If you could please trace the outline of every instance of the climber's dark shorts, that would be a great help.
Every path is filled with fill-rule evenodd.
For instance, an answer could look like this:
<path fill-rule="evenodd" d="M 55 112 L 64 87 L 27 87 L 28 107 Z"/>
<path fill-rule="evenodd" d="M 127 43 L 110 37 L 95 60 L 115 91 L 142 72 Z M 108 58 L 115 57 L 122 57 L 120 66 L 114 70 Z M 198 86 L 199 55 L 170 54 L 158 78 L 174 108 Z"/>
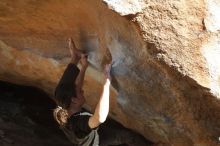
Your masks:
<path fill-rule="evenodd" d="M 75 84 L 75 82 L 80 70 L 78 68 L 75 64 L 70 63 L 66 68 L 57 86 L 55 90 L 55 99 L 59 102 L 63 102 L 61 101 L 65 99 L 63 98 L 67 98 L 76 97 Z"/>

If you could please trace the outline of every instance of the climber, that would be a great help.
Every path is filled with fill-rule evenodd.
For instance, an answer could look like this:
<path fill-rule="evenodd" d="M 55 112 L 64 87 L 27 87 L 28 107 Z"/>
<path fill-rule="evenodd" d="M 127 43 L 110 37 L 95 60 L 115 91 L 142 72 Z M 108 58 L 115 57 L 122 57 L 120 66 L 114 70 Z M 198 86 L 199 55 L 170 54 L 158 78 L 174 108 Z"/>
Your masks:
<path fill-rule="evenodd" d="M 89 113 L 82 110 L 82 106 L 85 102 L 83 87 L 84 78 L 86 70 L 88 66 L 87 55 L 80 52 L 76 47 L 72 39 L 69 39 L 69 47 L 71 56 L 71 60 L 57 86 L 55 90 L 55 99 L 57 102 L 58 107 L 53 112 L 55 120 L 59 123 L 60 127 L 63 131 L 69 140 L 74 144 L 78 146 L 98 146 L 117 145 L 125 143 L 132 144 L 136 145 L 137 139 L 130 131 L 125 131 L 117 129 L 113 131 L 111 128 L 104 128 L 100 124 L 105 121 L 109 112 L 109 99 L 111 78 L 110 74 L 111 64 L 107 64 L 104 71 L 105 75 L 105 83 L 103 87 L 103 91 L 101 96 L 96 107 L 93 115 Z M 78 62 L 82 63 L 80 71 L 77 66 Z M 143 144 L 137 144 L 141 146 Z M 111 133 L 111 135 L 108 134 Z"/>

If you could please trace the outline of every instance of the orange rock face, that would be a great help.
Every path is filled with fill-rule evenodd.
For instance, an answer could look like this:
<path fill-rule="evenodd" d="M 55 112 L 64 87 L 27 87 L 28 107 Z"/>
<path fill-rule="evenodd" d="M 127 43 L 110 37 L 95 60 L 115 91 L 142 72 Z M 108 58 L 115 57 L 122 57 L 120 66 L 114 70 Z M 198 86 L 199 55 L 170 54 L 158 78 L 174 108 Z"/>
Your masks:
<path fill-rule="evenodd" d="M 0 0 L 0 80 L 41 88 L 52 96 L 56 85 L 70 59 L 66 41 L 68 37 L 72 36 L 78 48 L 85 51 L 89 54 L 90 67 L 87 72 L 85 83 L 85 92 L 87 99 L 86 108 L 93 111 L 102 90 L 103 77 L 102 72 L 104 64 L 113 61 L 113 78 L 111 96 L 111 105 L 110 116 L 125 126 L 138 132 L 150 140 L 161 145 L 188 146 L 194 145 L 211 146 L 219 145 L 220 129 L 220 65 L 220 54 L 219 50 L 220 46 L 220 27 L 216 24 L 212 28 L 212 23 L 218 16 L 211 18 L 215 12 L 210 5 L 219 6 L 219 2 L 215 0 L 215 4 L 198 0 L 162 1 L 164 2 L 142 0 L 136 1 L 123 1 L 123 3 L 112 3 L 108 0 L 104 2 L 95 0 L 73 1 L 48 0 L 50 1 L 20 0 L 15 2 L 8 0 Z"/>

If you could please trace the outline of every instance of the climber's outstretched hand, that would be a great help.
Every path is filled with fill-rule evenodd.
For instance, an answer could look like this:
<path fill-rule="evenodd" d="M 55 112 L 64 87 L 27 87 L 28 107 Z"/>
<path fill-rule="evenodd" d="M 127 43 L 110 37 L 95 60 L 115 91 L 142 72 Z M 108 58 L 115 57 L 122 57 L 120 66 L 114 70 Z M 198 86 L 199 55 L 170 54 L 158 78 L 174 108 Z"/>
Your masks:
<path fill-rule="evenodd" d="M 111 64 L 106 64 L 105 66 L 104 73 L 107 80 L 108 78 L 111 82 L 111 70 L 112 64 L 110 63 Z"/>
<path fill-rule="evenodd" d="M 72 38 L 70 38 L 72 37 L 68 38 L 68 44 L 70 52 L 71 58 L 71 62 L 77 65 L 81 57 L 81 53 L 80 50 L 76 49 L 78 48 L 76 47 L 74 42 Z"/>
<path fill-rule="evenodd" d="M 87 68 L 89 63 L 88 62 L 87 57 L 88 59 L 88 55 L 86 54 L 81 54 L 81 58 L 80 62 L 83 68 Z"/>

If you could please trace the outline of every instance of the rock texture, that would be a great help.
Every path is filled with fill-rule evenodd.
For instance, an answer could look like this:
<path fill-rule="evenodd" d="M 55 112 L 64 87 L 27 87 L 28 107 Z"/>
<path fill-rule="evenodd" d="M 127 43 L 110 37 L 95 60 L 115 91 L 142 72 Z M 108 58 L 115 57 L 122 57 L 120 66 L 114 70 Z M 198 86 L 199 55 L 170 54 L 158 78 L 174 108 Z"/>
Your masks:
<path fill-rule="evenodd" d="M 76 42 L 77 47 L 88 52 L 90 65 L 86 78 L 85 89 L 87 100 L 86 109 L 93 110 L 101 91 L 103 79 L 101 72 L 104 64 L 113 60 L 113 83 L 110 116 L 125 126 L 138 132 L 153 142 L 163 145 L 184 146 L 214 146 L 219 144 L 220 128 L 220 52 L 220 38 L 219 13 L 219 1 L 185 0 L 174 1 L 168 0 L 163 1 L 157 0 L 142 0 L 134 1 L 124 0 L 120 2 L 107 0 L 103 2 L 98 0 L 70 1 L 51 0 L 46 1 L 26 0 L 19 0 L 15 2 L 8 0 L 0 0 L 0 80 L 38 87 L 44 90 L 52 96 L 55 87 L 69 59 L 69 54 L 66 41 L 67 37 L 72 36 Z M 121 8 L 124 3 L 124 9 Z"/>

